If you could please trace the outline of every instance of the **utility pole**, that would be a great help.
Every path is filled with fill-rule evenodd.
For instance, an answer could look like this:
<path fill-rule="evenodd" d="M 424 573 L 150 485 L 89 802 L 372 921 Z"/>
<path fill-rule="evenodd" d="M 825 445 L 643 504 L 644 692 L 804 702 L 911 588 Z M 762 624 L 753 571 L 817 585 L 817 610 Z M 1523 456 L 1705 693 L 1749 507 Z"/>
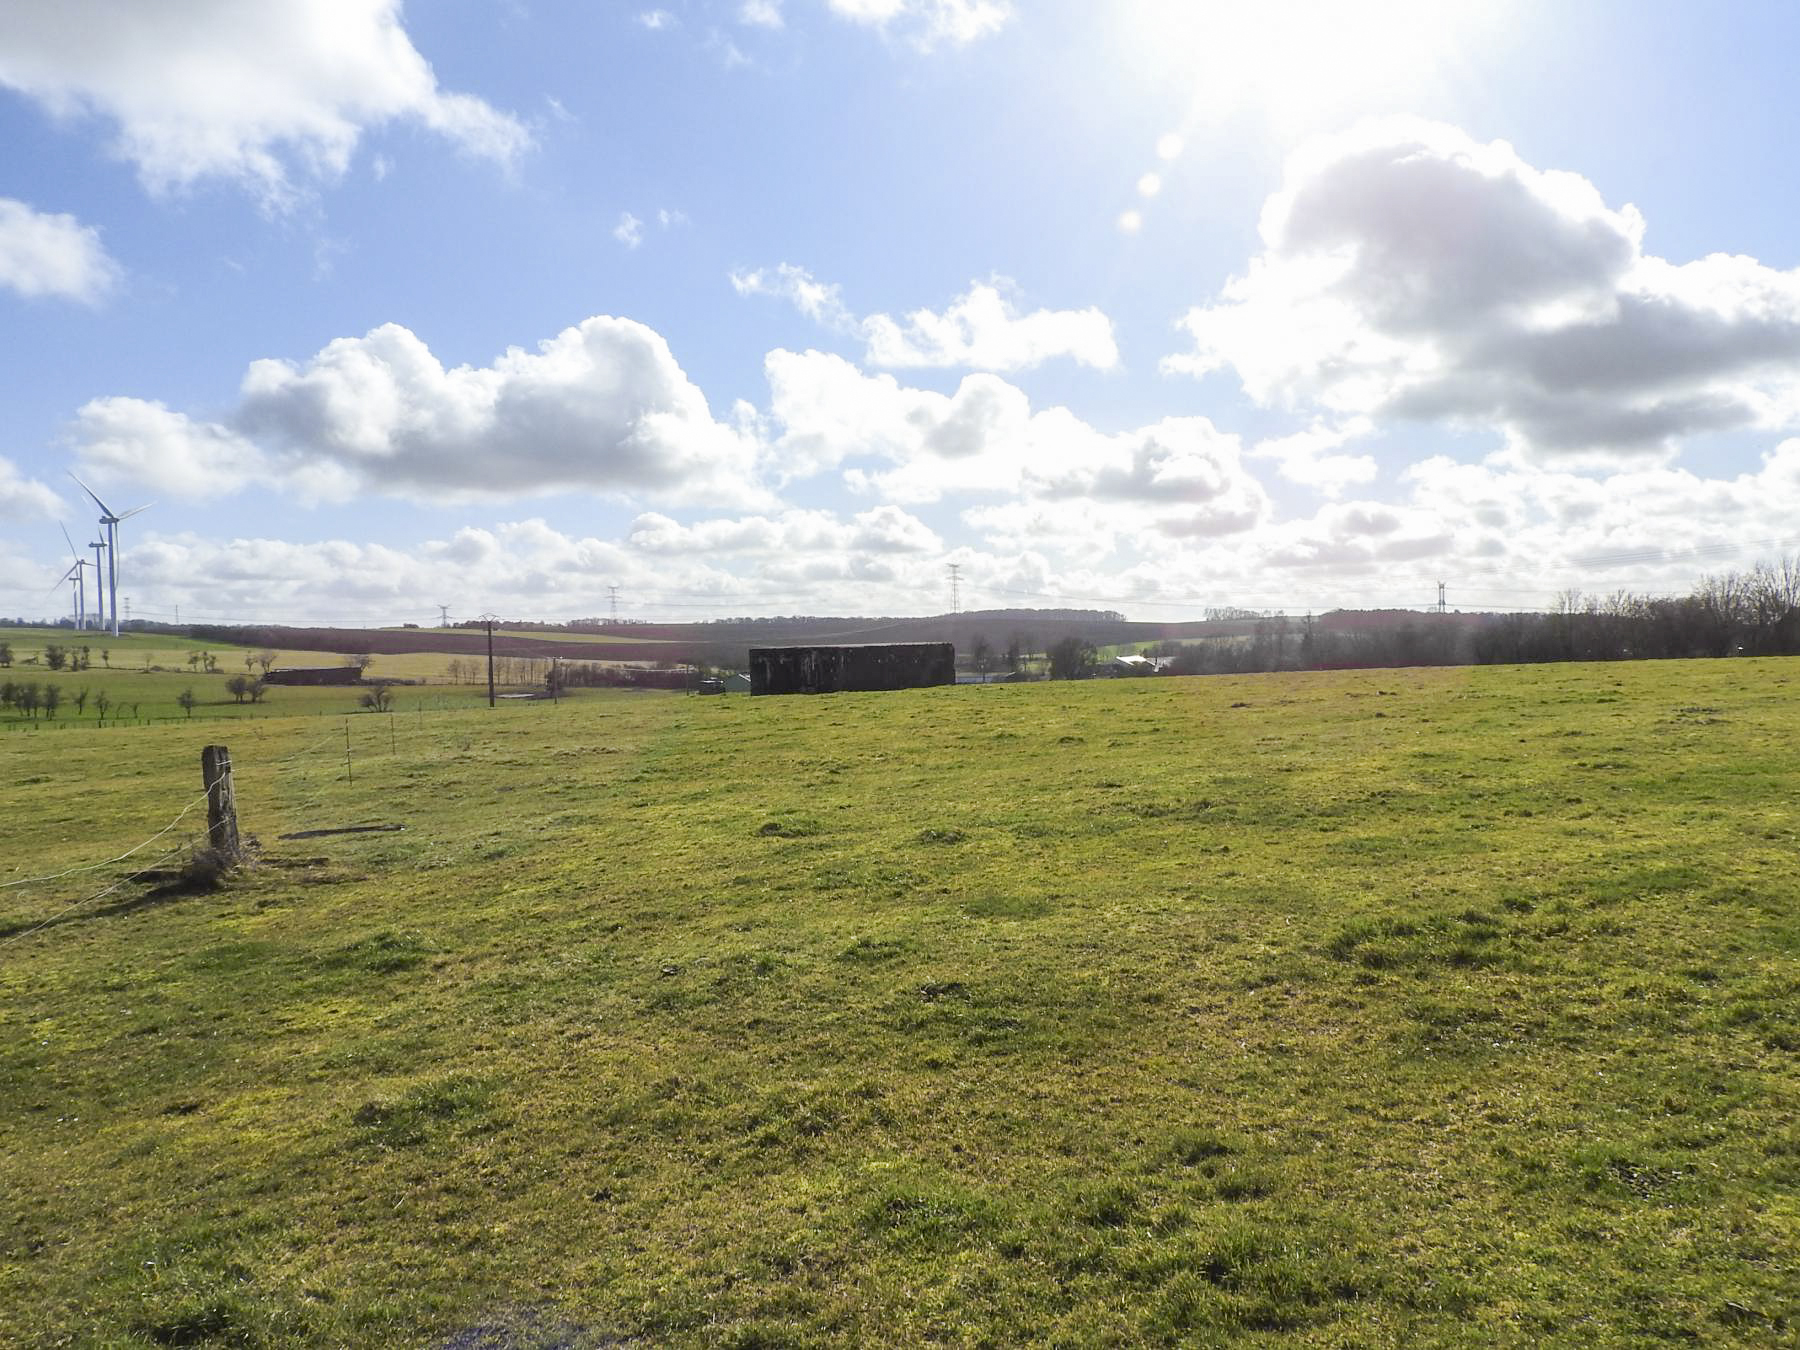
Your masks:
<path fill-rule="evenodd" d="M 609 585 L 607 589 L 610 609 L 610 621 L 615 626 L 618 621 L 618 602 L 620 587 L 616 585 Z"/>
<path fill-rule="evenodd" d="M 439 604 L 440 614 L 440 628 L 449 628 L 448 615 L 448 606 L 444 604 Z"/>
<path fill-rule="evenodd" d="M 951 563 L 948 567 L 951 582 L 952 602 L 952 612 L 953 616 L 960 613 L 960 574 L 961 564 Z"/>
<path fill-rule="evenodd" d="M 1446 584 L 1440 580 L 1438 583 L 1438 592 L 1437 611 L 1441 616 L 1447 612 L 1446 593 Z"/>
<path fill-rule="evenodd" d="M 496 707 L 494 671 L 493 628 L 494 620 L 492 615 L 483 616 L 486 628 L 487 638 L 487 667 L 488 701 L 490 708 Z"/>

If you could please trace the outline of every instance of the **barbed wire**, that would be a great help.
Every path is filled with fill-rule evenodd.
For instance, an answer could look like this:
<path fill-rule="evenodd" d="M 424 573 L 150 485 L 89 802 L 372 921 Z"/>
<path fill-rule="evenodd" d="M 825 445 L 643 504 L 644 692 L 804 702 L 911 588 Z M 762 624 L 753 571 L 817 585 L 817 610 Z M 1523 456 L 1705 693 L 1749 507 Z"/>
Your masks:
<path fill-rule="evenodd" d="M 204 791 L 185 805 L 169 823 L 133 847 L 118 855 L 98 862 L 71 867 L 55 873 L 0 882 L 0 889 L 9 889 L 48 882 L 114 865 L 131 857 L 171 831 L 209 795 L 213 785 L 209 783 Z M 312 744 L 269 763 L 266 768 L 276 769 L 336 739 L 338 733 L 334 730 Z"/>
<path fill-rule="evenodd" d="M 0 949 L 9 946 L 59 921 L 76 909 L 115 892 L 128 883 L 153 870 L 162 863 L 182 852 L 188 845 L 184 843 L 158 856 L 143 867 L 121 878 L 99 891 L 67 904 L 35 925 L 0 940 Z"/>

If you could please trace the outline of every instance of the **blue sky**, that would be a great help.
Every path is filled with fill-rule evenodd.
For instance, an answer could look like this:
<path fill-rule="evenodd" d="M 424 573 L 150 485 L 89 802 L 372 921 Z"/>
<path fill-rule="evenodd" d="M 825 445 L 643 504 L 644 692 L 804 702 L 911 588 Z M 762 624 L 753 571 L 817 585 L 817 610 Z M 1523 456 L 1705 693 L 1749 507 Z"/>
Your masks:
<path fill-rule="evenodd" d="M 1800 184 L 1789 170 L 1800 114 L 1785 55 L 1800 47 L 1800 14 L 1791 5 L 1179 3 L 1175 0 L 662 0 L 658 3 L 322 0 L 249 8 L 215 0 L 20 0 L 0 30 L 0 336 L 7 400 L 0 436 L 0 614 L 66 612 L 60 520 L 83 542 L 94 530 L 71 469 L 117 507 L 156 502 L 124 527 L 121 589 L 141 617 L 389 623 L 492 611 L 548 619 L 604 614 L 612 585 L 627 617 L 941 612 L 958 562 L 966 607 L 1078 603 L 1173 620 L 1231 604 L 1278 610 L 1431 602 L 1441 579 L 1458 608 L 1545 606 L 1563 589 L 1668 591 L 1800 545 L 1792 510 L 1800 478 Z"/>

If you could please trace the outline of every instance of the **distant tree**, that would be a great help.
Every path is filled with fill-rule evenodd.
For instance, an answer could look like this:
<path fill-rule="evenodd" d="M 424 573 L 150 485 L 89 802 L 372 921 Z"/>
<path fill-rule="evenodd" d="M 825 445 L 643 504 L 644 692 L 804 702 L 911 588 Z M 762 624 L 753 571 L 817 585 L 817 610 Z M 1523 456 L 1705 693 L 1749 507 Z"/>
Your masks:
<path fill-rule="evenodd" d="M 9 680 L 0 683 L 0 708 L 11 707 L 15 705 L 18 686 L 13 682 Z"/>
<path fill-rule="evenodd" d="M 41 693 L 38 685 L 34 682 L 25 682 L 16 687 L 14 702 L 18 709 L 29 717 L 34 718 L 41 701 Z"/>
<path fill-rule="evenodd" d="M 183 690 L 176 700 L 178 705 L 182 707 L 189 718 L 191 718 L 193 709 L 198 701 L 191 687 Z"/>
<path fill-rule="evenodd" d="M 278 657 L 278 652 L 270 648 L 262 648 L 255 653 L 255 661 L 261 668 L 264 675 L 268 674 L 273 664 Z"/>
<path fill-rule="evenodd" d="M 250 681 L 248 690 L 250 699 L 253 704 L 262 702 L 268 687 L 266 680 L 260 678 L 256 678 Z"/>
<path fill-rule="evenodd" d="M 187 663 L 191 669 L 197 669 L 202 658 L 202 654 L 199 650 L 189 651 L 186 659 Z M 146 663 L 148 660 L 148 656 L 146 656 Z"/>
<path fill-rule="evenodd" d="M 43 647 L 43 659 L 48 668 L 54 671 L 60 671 L 66 666 L 68 654 L 62 646 L 57 644 L 50 644 Z"/>
<path fill-rule="evenodd" d="M 90 696 L 89 688 L 83 687 L 72 697 L 78 716 L 84 715 L 86 705 Z"/>
<path fill-rule="evenodd" d="M 101 653 L 103 664 L 106 668 L 110 669 L 110 649 L 102 648 Z"/>
<path fill-rule="evenodd" d="M 252 681 L 247 675 L 232 675 L 226 682 L 226 689 L 234 698 L 237 703 L 242 704 L 248 694 Z"/>
<path fill-rule="evenodd" d="M 971 650 L 971 663 L 975 671 L 984 675 L 992 669 L 994 656 L 992 645 L 985 636 L 979 636 L 975 640 Z"/>
<path fill-rule="evenodd" d="M 343 664 L 356 669 L 360 676 L 365 675 L 373 663 L 374 658 L 371 653 L 365 651 L 348 653 L 343 658 Z"/>
<path fill-rule="evenodd" d="M 94 701 L 98 718 L 101 722 L 105 721 L 109 709 L 112 705 L 112 700 L 103 688 L 94 694 Z"/>
<path fill-rule="evenodd" d="M 0 642 L 0 668 L 10 668 L 14 659 L 13 651 L 9 643 Z"/>
<path fill-rule="evenodd" d="M 216 673 L 218 668 L 218 660 L 217 656 L 210 652 L 202 652 L 202 659 L 207 673 Z"/>
<path fill-rule="evenodd" d="M 43 692 L 42 701 L 47 719 L 54 720 L 61 701 L 61 691 L 59 686 L 54 684 L 46 684 Z"/>
<path fill-rule="evenodd" d="M 361 696 L 360 705 L 365 709 L 378 712 L 388 711 L 392 704 L 392 695 L 387 685 L 377 685 Z"/>
<path fill-rule="evenodd" d="M 1069 635 L 1052 645 L 1048 652 L 1051 678 L 1056 679 L 1083 679 L 1093 671 L 1097 655 L 1094 646 L 1080 638 Z"/>
<path fill-rule="evenodd" d="M 84 645 L 80 649 L 80 659 L 81 663 L 80 668 L 84 670 L 91 667 L 91 646 Z"/>
<path fill-rule="evenodd" d="M 243 656 L 243 662 L 246 673 L 250 671 L 254 668 L 256 661 L 256 655 L 254 652 L 246 651 Z"/>
<path fill-rule="evenodd" d="M 135 701 L 130 704 L 132 720 L 136 720 L 139 715 L 140 703 Z"/>

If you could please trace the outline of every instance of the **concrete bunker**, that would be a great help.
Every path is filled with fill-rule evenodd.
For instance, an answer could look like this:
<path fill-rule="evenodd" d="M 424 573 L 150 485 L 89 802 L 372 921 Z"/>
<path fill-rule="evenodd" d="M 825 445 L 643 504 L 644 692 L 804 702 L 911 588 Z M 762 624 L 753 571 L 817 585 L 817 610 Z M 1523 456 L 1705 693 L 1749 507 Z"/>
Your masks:
<path fill-rule="evenodd" d="M 749 653 L 751 692 L 755 694 L 825 693 L 859 691 L 880 691 L 955 684 L 954 647 L 950 641 L 883 644 L 752 648 Z"/>

